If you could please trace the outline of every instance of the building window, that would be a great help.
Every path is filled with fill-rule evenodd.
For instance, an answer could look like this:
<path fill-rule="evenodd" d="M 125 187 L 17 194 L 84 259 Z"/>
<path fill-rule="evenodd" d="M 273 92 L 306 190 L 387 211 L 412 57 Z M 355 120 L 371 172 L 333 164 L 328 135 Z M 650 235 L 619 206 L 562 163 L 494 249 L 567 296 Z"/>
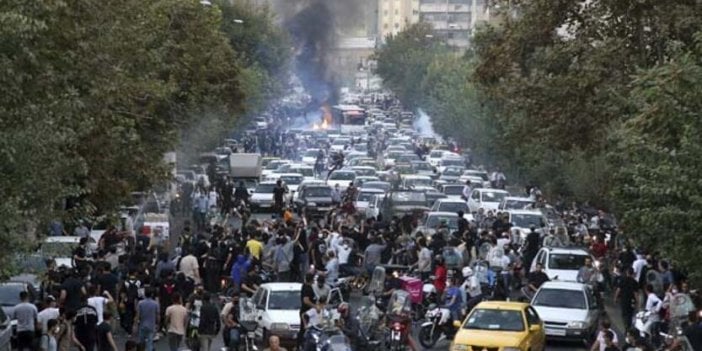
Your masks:
<path fill-rule="evenodd" d="M 399 29 L 400 25 L 399 23 L 395 23 L 395 28 L 398 29 Z"/>

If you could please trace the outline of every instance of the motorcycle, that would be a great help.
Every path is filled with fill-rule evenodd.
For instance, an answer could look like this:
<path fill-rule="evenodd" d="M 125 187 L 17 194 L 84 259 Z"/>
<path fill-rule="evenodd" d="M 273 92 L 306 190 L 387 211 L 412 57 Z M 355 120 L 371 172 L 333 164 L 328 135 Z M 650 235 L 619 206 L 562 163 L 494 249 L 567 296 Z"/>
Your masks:
<path fill-rule="evenodd" d="M 654 322 L 647 330 L 647 325 L 649 321 L 653 318 L 652 312 L 648 311 L 641 311 L 635 314 L 634 321 L 634 327 L 639 333 L 642 338 L 649 340 L 653 344 L 651 345 L 660 346 L 662 342 L 661 335 L 659 334 L 660 328 L 660 322 Z"/>
<path fill-rule="evenodd" d="M 419 343 L 425 348 L 429 349 L 433 348 L 443 335 L 448 339 L 453 339 L 457 330 L 454 326 L 449 309 L 433 305 L 427 312 L 425 317 L 426 321 L 421 326 L 419 333 Z"/>
<path fill-rule="evenodd" d="M 412 314 L 412 307 L 410 294 L 403 290 L 395 290 L 388 301 L 387 308 L 386 321 L 387 325 L 385 339 L 385 345 L 387 350 L 392 351 L 403 351 L 407 349 L 407 345 L 411 334 Z"/>
<path fill-rule="evenodd" d="M 359 309 L 358 309 L 355 317 L 359 323 L 360 329 L 359 333 L 360 339 L 365 341 L 365 346 L 377 347 L 382 343 L 381 326 L 382 311 L 376 306 L 374 296 L 362 297 Z"/>
<path fill-rule="evenodd" d="M 320 324 L 309 327 L 305 333 L 303 351 L 352 351 L 348 337 L 337 327 L 336 322 L 339 318 L 334 309 L 328 309 L 323 312 L 323 320 Z"/>

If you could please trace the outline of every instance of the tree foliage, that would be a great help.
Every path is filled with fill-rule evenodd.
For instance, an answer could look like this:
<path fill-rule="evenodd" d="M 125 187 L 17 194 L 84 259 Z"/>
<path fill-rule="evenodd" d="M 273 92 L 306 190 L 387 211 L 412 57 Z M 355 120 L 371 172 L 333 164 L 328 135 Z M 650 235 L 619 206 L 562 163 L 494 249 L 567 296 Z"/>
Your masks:
<path fill-rule="evenodd" d="M 8 267 L 12 252 L 31 242 L 26 236 L 35 233 L 43 234 L 48 221 L 53 218 L 83 217 L 98 212 L 109 213 L 124 201 L 131 191 L 146 189 L 169 176 L 162 162 L 164 152 L 172 150 L 178 143 L 181 131 L 194 129 L 203 117 L 216 116 L 218 129 L 227 130 L 245 110 L 247 102 L 260 100 L 261 81 L 269 81 L 285 67 L 285 46 L 263 27 L 240 34 L 235 42 L 223 22 L 223 15 L 218 6 L 202 6 L 199 1 L 163 0 L 148 1 L 130 0 L 108 2 L 93 0 L 34 1 L 10 0 L 0 3 L 0 142 L 0 187 L 3 197 L 0 212 L 3 222 L 0 228 L 0 267 Z M 246 25 L 258 24 L 254 13 Z M 270 25 L 270 17 L 259 21 Z M 254 49 L 256 41 L 266 42 Z"/>

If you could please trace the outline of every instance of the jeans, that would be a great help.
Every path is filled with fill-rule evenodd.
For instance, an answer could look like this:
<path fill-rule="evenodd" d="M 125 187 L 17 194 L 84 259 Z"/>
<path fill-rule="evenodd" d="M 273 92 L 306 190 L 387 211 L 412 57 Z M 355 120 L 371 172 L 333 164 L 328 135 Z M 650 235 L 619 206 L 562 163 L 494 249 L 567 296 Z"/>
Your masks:
<path fill-rule="evenodd" d="M 168 340 L 169 350 L 172 351 L 177 351 L 182 341 L 183 337 L 183 335 L 181 335 L 169 332 L 168 335 Z"/>
<path fill-rule="evenodd" d="M 138 332 L 138 339 L 139 343 L 144 345 L 144 351 L 154 351 L 153 339 L 154 337 L 154 330 L 149 327 L 140 326 Z"/>
<path fill-rule="evenodd" d="M 209 351 L 212 344 L 212 342 L 215 337 L 214 335 L 201 335 L 203 334 L 199 335 L 200 351 Z"/>
<path fill-rule="evenodd" d="M 228 346 L 230 350 L 238 350 L 238 349 L 240 342 L 240 332 L 238 328 L 233 328 L 229 330 L 229 342 Z"/>

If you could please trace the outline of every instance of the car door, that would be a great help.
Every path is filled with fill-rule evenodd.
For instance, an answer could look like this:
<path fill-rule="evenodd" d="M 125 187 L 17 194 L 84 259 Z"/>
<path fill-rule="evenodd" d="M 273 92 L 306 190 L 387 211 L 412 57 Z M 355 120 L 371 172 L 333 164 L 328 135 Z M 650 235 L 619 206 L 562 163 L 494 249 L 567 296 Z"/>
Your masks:
<path fill-rule="evenodd" d="M 527 327 L 529 334 L 528 338 L 530 339 L 528 346 L 530 350 L 545 350 L 545 333 L 543 323 L 535 309 L 531 306 L 527 306 L 524 311 L 527 321 L 528 326 Z M 532 326 L 536 326 L 540 326 L 535 330 L 531 330 Z"/>

